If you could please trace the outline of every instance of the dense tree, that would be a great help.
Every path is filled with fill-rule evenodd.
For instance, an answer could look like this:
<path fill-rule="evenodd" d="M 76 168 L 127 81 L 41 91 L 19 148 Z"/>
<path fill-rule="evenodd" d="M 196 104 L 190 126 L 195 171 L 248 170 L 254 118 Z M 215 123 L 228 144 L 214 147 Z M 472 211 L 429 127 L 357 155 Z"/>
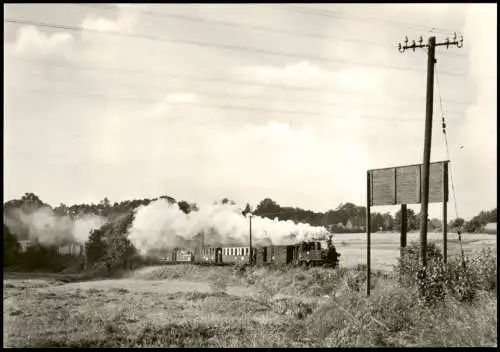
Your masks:
<path fill-rule="evenodd" d="M 15 235 L 11 233 L 8 227 L 4 223 L 3 228 L 3 249 L 4 263 L 4 267 L 9 267 L 17 264 L 19 259 L 20 249 L 20 245 Z"/>
<path fill-rule="evenodd" d="M 178 205 L 181 211 L 182 211 L 186 214 L 189 214 L 191 211 L 191 207 L 189 203 L 185 201 L 181 201 L 177 203 L 179 204 Z"/>
<path fill-rule="evenodd" d="M 394 219 L 390 213 L 384 213 L 383 216 L 384 222 L 383 226 L 385 231 L 392 231 L 393 229 L 394 223 Z"/>
<path fill-rule="evenodd" d="M 110 273 L 118 269 L 124 269 L 130 266 L 131 261 L 137 254 L 135 249 L 127 237 L 128 230 L 132 224 L 134 217 L 133 211 L 121 216 L 113 222 L 109 222 L 98 229 L 91 232 L 89 239 L 86 244 L 87 262 L 90 265 L 100 264 L 105 266 Z"/>
<path fill-rule="evenodd" d="M 242 213 L 245 217 L 246 215 L 252 212 L 252 210 L 249 203 L 247 203 L 243 211 L 242 212 Z"/>
<path fill-rule="evenodd" d="M 384 230 L 384 225 L 385 219 L 383 215 L 379 213 L 375 213 L 371 214 L 371 230 L 375 232 L 380 230 Z"/>
<path fill-rule="evenodd" d="M 277 213 L 281 211 L 281 208 L 276 202 L 269 198 L 266 198 L 260 202 L 256 208 L 254 212 L 255 215 L 261 215 L 265 217 L 269 217 L 271 218 L 274 216 L 268 216 L 263 214 L 273 213 Z"/>
<path fill-rule="evenodd" d="M 92 264 L 96 263 L 100 261 L 104 258 L 106 251 L 105 245 L 105 240 L 104 236 L 111 226 L 110 224 L 107 224 L 98 229 L 94 229 L 90 234 L 89 238 L 86 243 L 85 246 L 87 261 L 88 264 Z"/>
<path fill-rule="evenodd" d="M 462 218 L 457 218 L 453 220 L 449 223 L 449 228 L 452 229 L 457 230 L 455 229 L 460 229 L 464 226 L 465 222 L 466 221 Z"/>
<path fill-rule="evenodd" d="M 432 230 L 432 231 L 441 232 L 442 230 L 442 221 L 436 218 L 432 218 L 430 222 L 430 226 Z"/>
<path fill-rule="evenodd" d="M 483 226 L 477 217 L 474 217 L 469 221 L 465 223 L 464 229 L 469 233 L 473 233 L 478 232 L 482 230 Z"/>
<path fill-rule="evenodd" d="M 414 210 L 407 208 L 407 227 L 408 231 L 417 230 L 419 227 L 419 220 Z M 394 230 L 399 231 L 400 231 L 401 227 L 401 210 L 399 210 L 395 213 L 394 224 Z"/>
<path fill-rule="evenodd" d="M 69 215 L 69 209 L 64 203 L 60 203 L 60 204 L 58 207 L 54 208 L 54 213 L 59 216 L 65 216 Z"/>

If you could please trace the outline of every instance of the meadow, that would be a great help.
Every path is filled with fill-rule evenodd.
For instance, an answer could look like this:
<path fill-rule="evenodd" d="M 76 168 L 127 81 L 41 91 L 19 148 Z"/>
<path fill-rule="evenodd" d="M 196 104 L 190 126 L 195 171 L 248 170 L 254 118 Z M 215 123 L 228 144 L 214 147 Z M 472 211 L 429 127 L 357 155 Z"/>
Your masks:
<path fill-rule="evenodd" d="M 356 234 L 337 235 L 335 242 L 342 254 L 342 267 L 335 269 L 316 268 L 305 270 L 298 268 L 269 269 L 261 268 L 202 267 L 191 265 L 159 266 L 147 267 L 110 279 L 90 280 L 76 276 L 4 273 L 4 347 L 328 347 L 339 347 L 488 346 L 497 346 L 497 303 L 496 290 L 480 288 L 471 302 L 462 302 L 451 295 L 431 306 L 422 303 L 415 288 L 400 286 L 394 271 L 374 272 L 371 297 L 365 297 L 366 273 L 356 268 L 356 264 L 363 264 L 366 256 L 365 236 Z M 383 269 L 390 268 L 394 260 L 393 254 L 399 255 L 399 234 L 373 234 L 374 256 Z M 490 247 L 497 236 L 465 235 L 464 248 L 472 259 L 480 248 Z M 413 239 L 409 233 L 408 244 Z"/>
<path fill-rule="evenodd" d="M 395 232 L 378 232 L 371 234 L 371 251 L 372 269 L 377 270 L 390 271 L 397 262 L 400 254 L 400 234 Z M 356 265 L 366 263 L 366 254 L 367 238 L 366 233 L 336 234 L 334 237 L 334 243 L 337 249 L 341 254 L 341 266 L 348 268 L 355 267 Z M 482 248 L 496 248 L 496 235 L 486 234 L 462 234 L 462 243 L 465 256 L 478 251 Z M 448 255 L 460 254 L 460 246 L 457 233 L 448 233 Z M 443 247 L 443 237 L 442 233 L 428 233 L 427 237 L 429 243 L 435 243 L 442 251 Z M 414 242 L 419 242 L 420 232 L 411 232 L 407 234 L 407 244 Z"/>

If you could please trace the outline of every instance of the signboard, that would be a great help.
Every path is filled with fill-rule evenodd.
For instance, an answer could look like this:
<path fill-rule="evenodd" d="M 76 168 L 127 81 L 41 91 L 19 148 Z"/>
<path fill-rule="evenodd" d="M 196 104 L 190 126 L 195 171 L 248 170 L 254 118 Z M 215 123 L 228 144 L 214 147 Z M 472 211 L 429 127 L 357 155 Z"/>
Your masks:
<path fill-rule="evenodd" d="M 412 165 L 368 170 L 369 178 L 370 179 L 369 206 L 391 205 L 402 204 L 417 204 L 421 203 L 423 164 Z M 448 171 L 447 173 L 448 161 L 442 161 L 438 162 L 430 163 L 429 178 L 429 203 L 448 201 L 447 179 Z"/>

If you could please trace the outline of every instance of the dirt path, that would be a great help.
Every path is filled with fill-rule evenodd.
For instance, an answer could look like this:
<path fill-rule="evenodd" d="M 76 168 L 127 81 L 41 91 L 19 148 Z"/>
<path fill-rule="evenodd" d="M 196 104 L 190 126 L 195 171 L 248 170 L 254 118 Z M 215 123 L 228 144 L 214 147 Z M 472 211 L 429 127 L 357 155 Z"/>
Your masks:
<path fill-rule="evenodd" d="M 86 290 L 91 288 L 104 290 L 115 289 L 125 289 L 131 292 L 147 292 L 162 293 L 189 292 L 195 291 L 204 292 L 213 292 L 209 284 L 204 282 L 197 282 L 172 279 L 164 280 L 146 280 L 131 278 L 126 278 L 122 279 L 113 279 L 93 281 L 70 283 L 58 286 L 51 287 L 51 290 L 57 291 L 64 290 L 64 291 L 81 289 Z M 229 285 L 226 292 L 231 295 L 242 296 L 247 296 L 256 293 L 255 289 L 243 286 Z"/>

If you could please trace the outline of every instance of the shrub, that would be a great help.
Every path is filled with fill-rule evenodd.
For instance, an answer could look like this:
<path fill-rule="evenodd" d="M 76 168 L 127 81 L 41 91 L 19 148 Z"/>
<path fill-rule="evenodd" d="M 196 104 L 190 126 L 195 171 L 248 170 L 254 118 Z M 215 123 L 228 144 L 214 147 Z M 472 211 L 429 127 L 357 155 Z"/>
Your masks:
<path fill-rule="evenodd" d="M 420 248 L 418 243 L 413 242 L 401 251 L 401 255 L 398 259 L 398 264 L 394 268 L 399 277 L 401 284 L 408 286 L 413 286 L 417 281 L 421 267 L 419 259 L 420 255 L 419 254 Z M 427 260 L 430 267 L 434 261 L 441 261 L 443 257 L 440 251 L 433 242 L 427 244 Z M 424 276 L 421 272 L 420 276 Z"/>
<path fill-rule="evenodd" d="M 497 262 L 496 255 L 495 251 L 491 248 L 483 248 L 481 251 L 472 257 L 468 264 L 470 268 L 471 274 L 472 277 L 476 278 L 476 282 L 477 288 L 483 290 L 488 291 L 492 290 L 496 291 L 497 287 Z"/>
<path fill-rule="evenodd" d="M 454 257 L 450 257 L 446 265 L 445 265 L 440 251 L 434 243 L 429 243 L 427 252 L 428 260 L 426 269 L 424 271 L 419 261 L 419 248 L 417 243 L 412 243 L 410 246 L 404 249 L 398 264 L 395 268 L 399 276 L 400 283 L 406 286 L 418 286 L 421 298 L 427 303 L 433 303 L 443 300 L 447 293 L 459 301 L 472 301 L 476 296 L 478 290 L 496 290 L 496 259 L 492 249 L 484 249 L 478 254 L 464 264 L 460 258 Z"/>

